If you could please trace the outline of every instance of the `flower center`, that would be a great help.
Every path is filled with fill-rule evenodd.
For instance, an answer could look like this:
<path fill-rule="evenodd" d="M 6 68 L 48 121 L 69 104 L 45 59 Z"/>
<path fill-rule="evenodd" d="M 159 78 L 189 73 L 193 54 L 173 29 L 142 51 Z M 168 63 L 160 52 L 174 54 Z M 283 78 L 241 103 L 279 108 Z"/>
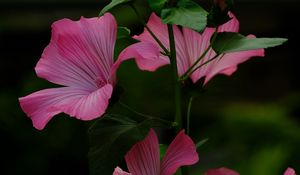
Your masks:
<path fill-rule="evenodd" d="M 101 79 L 103 78 L 98 77 L 93 81 L 95 82 L 97 87 L 100 88 L 106 85 L 107 83 L 108 85 L 108 81 Z"/>

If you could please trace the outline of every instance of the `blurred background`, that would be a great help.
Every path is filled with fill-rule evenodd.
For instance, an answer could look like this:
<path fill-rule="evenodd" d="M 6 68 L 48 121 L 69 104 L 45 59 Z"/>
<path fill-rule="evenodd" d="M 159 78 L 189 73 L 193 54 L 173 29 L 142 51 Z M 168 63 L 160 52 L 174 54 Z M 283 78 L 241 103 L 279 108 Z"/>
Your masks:
<path fill-rule="evenodd" d="M 192 111 L 192 136 L 195 141 L 208 138 L 208 142 L 198 149 L 200 161 L 193 169 L 195 175 L 201 174 L 208 168 L 224 166 L 237 170 L 243 175 L 280 175 L 288 165 L 300 171 L 300 110 L 299 57 L 297 53 L 299 45 L 299 30 L 296 25 L 299 20 L 299 12 L 300 2 L 296 0 L 235 0 L 235 13 L 241 23 L 241 34 L 254 34 L 259 37 L 284 37 L 289 39 L 288 43 L 276 48 L 268 49 L 264 58 L 254 58 L 238 67 L 238 71 L 231 77 L 219 75 L 212 80 L 204 88 L 204 93 L 194 100 Z M 33 175 L 61 175 L 65 174 L 84 175 L 89 174 L 87 157 L 88 147 L 88 140 L 87 136 L 88 122 L 79 121 L 62 114 L 53 118 L 42 132 L 33 128 L 30 120 L 21 110 L 17 98 L 54 85 L 35 76 L 34 68 L 43 50 L 50 40 L 51 25 L 54 21 L 64 18 L 78 20 L 80 16 L 91 17 L 97 16 L 103 6 L 110 2 L 105 0 L 0 0 L 0 136 L 0 144 L 1 174 L 6 175 L 28 174 Z M 163 115 L 172 119 L 172 97 L 170 67 L 164 67 L 153 73 L 139 71 L 133 61 L 128 61 L 120 66 L 118 73 L 118 84 L 123 87 L 125 92 L 122 96 L 122 101 L 138 111 L 157 116 Z M 115 8 L 112 12 L 115 16 L 120 26 L 126 26 L 131 29 L 133 34 L 140 33 L 143 29 L 142 25 L 136 25 L 138 20 L 130 8 L 125 6 Z M 151 10 L 143 0 L 137 0 L 137 7 L 147 20 Z M 125 41 L 118 41 L 116 54 L 129 43 Z M 198 1 L 208 8 L 207 1 Z"/>

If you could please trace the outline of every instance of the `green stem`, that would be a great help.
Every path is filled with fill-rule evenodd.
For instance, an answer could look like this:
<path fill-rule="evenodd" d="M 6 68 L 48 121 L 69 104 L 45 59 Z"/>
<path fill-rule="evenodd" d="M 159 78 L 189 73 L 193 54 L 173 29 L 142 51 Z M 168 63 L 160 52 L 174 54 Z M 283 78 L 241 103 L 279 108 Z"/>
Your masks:
<path fill-rule="evenodd" d="M 182 119 L 181 100 L 181 92 L 180 85 L 178 79 L 179 79 L 178 75 L 178 71 L 176 55 L 176 45 L 174 35 L 173 26 L 170 24 L 168 24 L 168 30 L 170 49 L 170 57 L 169 55 L 172 70 L 173 74 L 173 84 L 174 90 L 175 110 L 175 123 L 179 124 L 178 125 L 176 129 L 177 129 L 177 132 L 182 129 Z M 188 167 L 181 167 L 180 169 L 182 175 L 189 175 Z M 169 5 L 171 8 L 176 1 L 172 0 L 169 0 Z"/>
<path fill-rule="evenodd" d="M 164 51 L 164 55 L 169 55 L 170 53 L 169 51 L 156 36 L 152 30 L 151 30 L 143 19 L 140 14 L 136 8 L 133 3 L 130 3 L 130 6 L 133 10 L 137 16 L 139 20 L 144 26 L 146 29 L 158 44 L 163 50 Z"/>
<path fill-rule="evenodd" d="M 176 56 L 176 48 L 174 34 L 172 25 L 168 24 L 169 41 L 170 45 L 170 57 L 169 55 L 172 70 L 173 78 L 174 95 L 175 109 L 175 119 L 174 121 L 178 124 L 177 129 L 178 132 L 181 128 L 182 130 L 182 119 L 181 100 L 181 96 L 180 85 L 178 81 L 178 72 Z"/>
<path fill-rule="evenodd" d="M 189 100 L 187 112 L 187 118 L 186 125 L 187 135 L 190 135 L 190 118 L 192 103 L 194 98 L 192 95 Z"/>

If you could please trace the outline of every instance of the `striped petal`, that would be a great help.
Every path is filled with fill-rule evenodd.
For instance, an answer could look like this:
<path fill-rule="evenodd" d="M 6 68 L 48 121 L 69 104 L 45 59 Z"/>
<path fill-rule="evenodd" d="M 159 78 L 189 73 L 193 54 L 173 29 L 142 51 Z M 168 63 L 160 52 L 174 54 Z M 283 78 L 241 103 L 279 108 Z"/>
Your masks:
<path fill-rule="evenodd" d="M 160 67 L 169 64 L 169 60 L 166 59 L 161 56 L 160 55 L 160 51 L 158 47 L 154 44 L 150 42 L 141 42 L 131 45 L 122 51 L 119 56 L 118 59 L 114 65 L 113 71 L 117 71 L 116 70 L 122 62 L 129 59 L 134 58 L 138 66 L 141 70 L 154 71 Z"/>
<path fill-rule="evenodd" d="M 112 85 L 108 84 L 101 88 L 91 93 L 86 90 L 81 88 L 65 87 L 49 89 L 42 90 L 29 95 L 25 97 L 19 98 L 20 104 L 24 112 L 30 117 L 35 128 L 42 130 L 52 117 L 57 114 L 63 112 L 70 115 L 82 120 L 90 120 L 98 117 L 102 115 L 105 111 L 108 105 L 113 89 Z"/>
<path fill-rule="evenodd" d="M 157 137 L 155 132 L 152 128 L 149 133 L 144 140 L 141 141 L 134 145 L 131 149 L 126 155 L 125 158 L 129 171 L 132 175 L 160 175 L 160 163 L 159 146 Z"/>
<path fill-rule="evenodd" d="M 189 64 L 188 57 L 186 50 L 186 47 L 182 33 L 179 28 L 175 25 L 173 25 L 174 34 L 175 38 L 176 50 L 177 58 L 178 74 L 181 75 L 189 68 Z M 147 24 L 147 25 L 155 35 L 168 50 L 169 48 L 169 38 L 167 25 L 162 23 L 162 20 L 154 13 L 152 13 Z M 140 41 L 146 42 L 150 42 L 154 44 L 159 48 L 162 53 L 163 51 L 159 45 L 147 30 L 146 28 L 143 33 L 141 35 L 135 36 L 133 37 L 136 39 Z M 165 56 L 161 55 L 161 58 L 166 60 L 169 61 L 169 59 Z"/>
<path fill-rule="evenodd" d="M 176 172 L 179 167 L 187 165 L 192 165 L 198 162 L 198 155 L 196 151 L 195 145 L 191 139 L 191 138 L 186 135 L 183 130 L 179 132 L 175 139 L 172 142 L 168 148 L 162 162 L 161 167 L 161 175 L 172 175 Z"/>
<path fill-rule="evenodd" d="M 101 80 L 105 82 L 115 80 L 111 80 L 112 75 L 111 68 L 113 64 L 113 55 L 117 28 L 115 19 L 111 14 L 107 13 L 103 17 L 97 18 L 82 18 L 78 21 L 74 21 L 67 19 L 63 19 L 56 22 L 52 25 L 52 35 L 50 43 L 44 51 L 40 60 L 35 68 L 38 76 L 54 83 L 66 86 L 79 87 L 92 91 L 96 90 L 98 87 L 96 80 Z"/>
<path fill-rule="evenodd" d="M 260 56 L 260 57 L 264 56 L 264 50 L 262 49 L 230 53 L 223 56 L 220 56 L 214 60 L 207 63 L 210 59 L 217 55 L 216 54 L 211 48 L 197 65 L 198 66 L 202 66 L 194 72 L 191 76 L 191 78 L 195 84 L 200 78 L 205 77 L 205 84 L 215 76 L 215 75 L 220 74 L 230 75 L 236 71 L 238 64 L 242 63 L 255 56 Z M 189 55 L 190 66 L 192 66 L 195 62 L 205 51 L 209 47 L 211 38 L 216 29 L 212 28 L 206 28 L 204 32 L 200 34 L 192 30 L 184 28 L 183 33 L 187 47 L 187 51 Z M 239 28 L 239 22 L 235 16 L 231 13 L 228 14 L 232 19 L 223 25 L 219 26 L 218 31 L 221 32 L 238 32 Z M 247 37 L 254 37 L 256 36 L 250 35 Z"/>

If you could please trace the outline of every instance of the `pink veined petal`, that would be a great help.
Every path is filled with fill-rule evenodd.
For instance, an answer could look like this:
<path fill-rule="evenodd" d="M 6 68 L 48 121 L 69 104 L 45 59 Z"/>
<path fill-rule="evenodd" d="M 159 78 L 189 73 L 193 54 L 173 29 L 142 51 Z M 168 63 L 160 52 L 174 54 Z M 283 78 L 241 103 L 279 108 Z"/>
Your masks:
<path fill-rule="evenodd" d="M 116 70 L 122 62 L 129 59 L 134 58 L 138 66 L 141 70 L 154 71 L 158 68 L 167 64 L 169 64 L 169 60 L 167 60 L 163 57 L 160 56 L 160 51 L 158 47 L 152 43 L 150 42 L 140 42 L 129 46 L 122 51 L 119 56 L 113 67 L 113 71 L 117 71 Z"/>
<path fill-rule="evenodd" d="M 189 55 L 189 59 L 190 65 L 189 67 L 191 67 L 205 51 L 209 46 L 210 44 L 210 40 L 212 36 L 215 31 L 215 29 L 211 28 L 206 28 L 202 34 L 202 35 L 190 29 L 183 28 L 183 32 L 184 36 L 187 47 L 187 51 Z M 201 78 L 205 76 L 207 69 L 207 65 L 206 65 L 197 70 L 191 75 L 191 79 L 192 79 L 194 83 L 198 81 Z M 215 56 L 215 52 L 211 49 L 210 49 L 204 58 L 202 58 L 197 65 L 198 66 L 202 64 L 212 57 Z"/>
<path fill-rule="evenodd" d="M 226 23 L 220 26 L 219 25 L 218 32 L 237 32 L 239 31 L 239 27 L 240 25 L 238 20 L 233 13 L 229 12 L 228 14 L 232 19 L 230 20 Z"/>
<path fill-rule="evenodd" d="M 84 89 L 80 88 L 66 87 L 47 89 L 36 92 L 25 97 L 19 98 L 20 104 L 23 110 L 31 119 L 35 128 L 42 130 L 52 117 L 57 114 L 63 112 L 70 115 L 82 120 L 90 120 L 98 117 L 102 115 L 105 111 L 108 105 L 113 89 L 112 85 L 108 84 L 101 88 L 91 93 Z"/>
<path fill-rule="evenodd" d="M 295 170 L 292 168 L 288 168 L 284 173 L 284 175 L 296 175 Z"/>
<path fill-rule="evenodd" d="M 151 128 L 149 133 L 144 140 L 141 141 L 134 145 L 131 149 L 126 155 L 125 158 L 129 171 L 132 175 L 160 175 L 160 164 L 159 145 L 158 140 L 155 131 Z"/>
<path fill-rule="evenodd" d="M 160 18 L 154 13 L 152 13 L 147 23 L 147 25 L 155 35 L 161 42 L 166 48 L 169 48 L 169 41 L 167 25 L 163 24 Z M 163 51 L 159 46 L 155 40 L 150 34 L 147 30 L 146 28 L 145 28 L 143 33 L 139 35 L 132 37 L 140 41 L 149 42 L 150 42 L 156 45 Z"/>
<path fill-rule="evenodd" d="M 186 50 L 186 47 L 182 33 L 176 25 L 173 25 L 174 34 L 175 38 L 176 50 L 177 58 L 178 74 L 181 75 L 189 68 L 189 64 L 188 57 Z M 167 25 L 162 23 L 162 20 L 154 13 L 152 13 L 147 24 L 147 25 L 155 35 L 168 50 L 169 48 L 169 37 L 168 32 Z M 159 48 L 162 53 L 163 51 L 159 45 L 146 29 L 144 29 L 144 32 L 140 35 L 132 37 L 138 40 L 146 42 L 150 42 L 154 44 Z M 165 56 L 161 55 L 161 57 L 167 60 L 169 59 Z"/>
<path fill-rule="evenodd" d="M 238 175 L 240 174 L 230 169 L 223 167 L 221 168 L 215 169 L 211 169 L 207 171 L 204 175 Z"/>
<path fill-rule="evenodd" d="M 191 75 L 191 78 L 195 84 L 200 78 L 205 77 L 204 85 L 216 75 L 221 74 L 230 75 L 236 71 L 238 64 L 246 61 L 252 57 L 257 56 L 264 57 L 264 50 L 259 48 L 258 50 L 254 50 L 238 52 L 226 54 L 225 56 L 220 56 L 216 59 L 203 66 L 197 70 Z M 190 66 L 192 66 L 194 62 L 198 59 L 210 45 L 210 40 L 215 30 L 216 29 L 210 28 L 206 28 L 202 35 L 189 29 L 183 29 L 184 36 L 187 47 L 187 51 L 189 54 Z M 239 22 L 233 14 L 229 12 L 229 16 L 233 18 L 226 23 L 220 26 L 218 32 L 238 32 L 239 28 Z M 205 57 L 198 63 L 198 66 L 204 63 L 215 56 L 216 54 L 211 48 L 207 53 Z M 252 38 L 256 36 L 248 35 Z"/>
<path fill-rule="evenodd" d="M 257 57 L 255 56 L 262 57 L 264 56 L 264 49 L 259 49 L 257 50 L 253 50 L 237 52 L 229 53 L 224 55 L 224 56 L 212 61 L 207 73 L 206 74 L 205 80 L 204 84 L 205 84 L 212 78 L 217 74 L 224 74 L 228 76 L 232 75 L 237 69 L 238 64 L 242 63 L 248 60 L 252 57 Z M 250 38 L 254 38 L 256 36 L 252 35 L 247 36 Z"/>
<path fill-rule="evenodd" d="M 131 173 L 128 173 L 122 170 L 121 168 L 117 167 L 116 167 L 113 173 L 113 175 L 131 175 Z"/>
<path fill-rule="evenodd" d="M 38 76 L 54 83 L 66 86 L 79 87 L 87 89 L 90 91 L 95 91 L 98 87 L 97 80 L 101 80 L 105 82 L 116 80 L 111 80 L 112 75 L 111 68 L 113 64 L 113 55 L 117 28 L 115 19 L 111 14 L 107 13 L 105 15 L 99 18 L 82 18 L 78 21 L 74 21 L 67 19 L 62 19 L 52 24 L 52 37 L 50 43 L 43 52 L 42 56 L 35 69 Z"/>
<path fill-rule="evenodd" d="M 195 145 L 191 139 L 191 138 L 184 134 L 184 130 L 180 131 L 182 132 L 179 132 L 175 139 L 172 142 L 168 148 L 162 162 L 161 167 L 161 175 L 173 175 L 179 167 L 187 165 L 192 165 L 198 162 L 198 155 L 196 151 Z"/>
<path fill-rule="evenodd" d="M 192 30 L 184 28 L 183 31 L 183 36 L 184 36 L 187 48 L 187 51 L 189 55 L 190 67 L 194 64 L 197 59 L 203 54 L 208 47 L 209 47 L 211 38 L 216 29 L 212 28 L 206 28 L 202 34 L 202 35 Z M 232 19 L 226 23 L 220 26 L 219 25 L 218 31 L 221 32 L 238 32 L 239 28 L 239 22 L 235 16 L 230 12 L 229 11 L 229 15 Z M 191 76 L 191 80 L 192 79 L 194 83 L 198 81 L 201 78 L 207 75 L 211 68 L 212 67 L 210 66 L 214 64 L 214 60 L 194 72 Z M 205 57 L 196 65 L 201 65 L 211 58 L 215 56 L 216 54 L 211 48 L 207 53 Z"/>

